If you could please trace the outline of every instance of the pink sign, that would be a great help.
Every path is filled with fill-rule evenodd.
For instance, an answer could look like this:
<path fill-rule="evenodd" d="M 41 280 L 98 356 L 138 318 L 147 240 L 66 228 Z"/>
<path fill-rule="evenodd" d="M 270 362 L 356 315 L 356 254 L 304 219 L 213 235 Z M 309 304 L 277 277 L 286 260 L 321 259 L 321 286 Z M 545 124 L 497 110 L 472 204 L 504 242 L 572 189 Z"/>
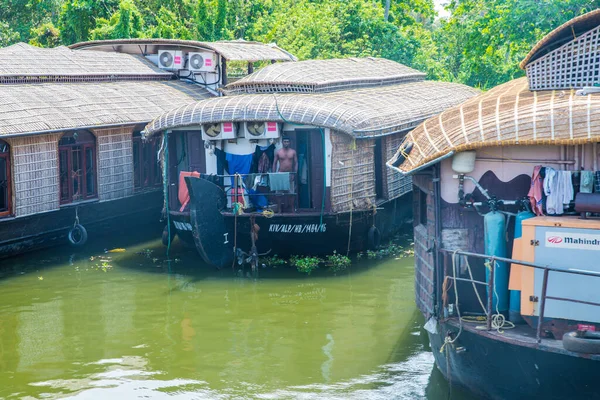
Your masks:
<path fill-rule="evenodd" d="M 270 132 L 276 132 L 277 130 L 277 122 L 267 122 L 267 131 Z"/>
<path fill-rule="evenodd" d="M 228 133 L 234 132 L 233 131 L 233 123 L 231 122 L 225 122 L 227 123 L 223 123 L 223 132 Z"/>

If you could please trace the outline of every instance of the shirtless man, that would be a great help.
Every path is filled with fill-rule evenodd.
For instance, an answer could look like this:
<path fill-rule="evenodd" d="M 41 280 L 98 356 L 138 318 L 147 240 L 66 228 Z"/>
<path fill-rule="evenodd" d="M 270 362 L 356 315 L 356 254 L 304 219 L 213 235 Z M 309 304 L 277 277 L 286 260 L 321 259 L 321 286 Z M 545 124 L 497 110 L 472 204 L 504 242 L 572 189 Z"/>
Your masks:
<path fill-rule="evenodd" d="M 290 193 L 295 193 L 295 173 L 297 173 L 298 167 L 298 160 L 296 151 L 290 147 L 291 142 L 288 137 L 283 137 L 282 142 L 283 147 L 275 153 L 272 172 L 290 172 Z M 293 211 L 294 208 L 295 196 L 284 196 L 287 197 L 285 204 L 286 211 Z M 279 168 L 276 167 L 279 162 Z"/>
<path fill-rule="evenodd" d="M 290 172 L 294 173 L 297 172 L 298 164 L 297 154 L 295 150 L 290 148 L 291 140 L 287 137 L 283 137 L 282 142 L 283 148 L 277 151 L 274 158 L 273 169 L 274 172 Z M 279 161 L 279 169 L 277 169 L 277 164 Z"/>

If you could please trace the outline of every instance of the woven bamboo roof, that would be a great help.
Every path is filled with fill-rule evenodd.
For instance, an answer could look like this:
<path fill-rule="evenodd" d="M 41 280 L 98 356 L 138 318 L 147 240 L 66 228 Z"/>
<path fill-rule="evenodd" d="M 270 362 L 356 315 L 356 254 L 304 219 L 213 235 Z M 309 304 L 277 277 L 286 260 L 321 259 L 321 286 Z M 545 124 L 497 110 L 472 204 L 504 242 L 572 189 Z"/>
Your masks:
<path fill-rule="evenodd" d="M 228 94 L 289 92 L 313 93 L 355 88 L 375 86 L 420 80 L 425 79 L 425 74 L 421 72 L 390 60 L 379 58 L 349 58 L 345 59 L 310 60 L 293 63 L 280 63 L 270 65 L 227 86 L 223 91 Z"/>
<path fill-rule="evenodd" d="M 528 90 L 527 78 L 520 78 L 499 86 L 429 119 L 407 135 L 403 147 L 387 165 L 397 165 L 404 155 L 401 151 L 412 143 L 412 149 L 405 160 L 397 168 L 404 173 L 412 172 L 451 153 L 484 147 L 511 145 L 572 144 L 600 141 L 600 94 L 577 95 L 575 90 L 560 90 L 533 92 Z"/>
<path fill-rule="evenodd" d="M 0 92 L 0 137 L 58 131 L 70 129 L 98 127 L 104 126 L 146 123 L 167 110 L 210 96 L 206 90 L 194 85 L 178 81 L 149 81 L 143 82 L 128 81 L 124 82 L 84 83 L 55 83 L 2 85 Z"/>
<path fill-rule="evenodd" d="M 544 55 L 556 49 L 586 32 L 600 25 L 600 9 L 597 9 L 570 20 L 552 31 L 539 41 L 531 50 L 525 58 L 519 65 L 523 69 L 531 62 Z"/>
<path fill-rule="evenodd" d="M 412 128 L 425 119 L 476 95 L 476 90 L 464 85 L 444 82 L 420 81 L 381 87 L 312 94 L 265 94 L 230 96 L 205 100 L 177 108 L 160 116 L 145 127 L 145 135 L 151 135 L 164 130 L 180 127 L 212 122 L 237 121 L 271 121 L 288 122 L 329 128 L 346 133 L 358 138 L 384 135 L 405 131 Z"/>
<path fill-rule="evenodd" d="M 69 47 L 74 50 L 85 49 L 91 49 L 109 51 L 124 51 L 122 50 L 134 51 L 138 53 L 149 53 L 153 51 L 153 47 L 159 46 L 167 48 L 176 47 L 188 47 L 212 50 L 219 54 L 227 60 L 234 61 L 245 61 L 249 62 L 266 61 L 297 61 L 294 56 L 273 44 L 265 44 L 257 42 L 240 40 L 228 41 L 206 42 L 172 39 L 151 39 L 123 39 L 92 41 L 73 44 Z"/>
<path fill-rule="evenodd" d="M 40 48 L 23 43 L 19 43 L 0 49 L 0 83 L 17 83 L 37 80 L 33 77 L 55 81 L 60 79 L 74 81 L 96 80 L 103 77 L 107 80 L 126 79 L 169 79 L 173 74 L 161 70 L 143 57 L 128 54 L 112 53 L 93 51 L 88 52 L 74 51 L 64 46 L 53 48 Z"/>

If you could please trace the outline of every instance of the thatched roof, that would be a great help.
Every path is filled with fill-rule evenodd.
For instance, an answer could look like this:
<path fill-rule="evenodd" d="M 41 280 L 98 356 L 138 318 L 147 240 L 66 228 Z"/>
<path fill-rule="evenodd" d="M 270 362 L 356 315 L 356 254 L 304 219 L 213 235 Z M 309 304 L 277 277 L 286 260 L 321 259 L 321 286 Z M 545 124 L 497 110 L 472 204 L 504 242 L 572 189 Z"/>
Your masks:
<path fill-rule="evenodd" d="M 17 44 L 0 49 L 0 83 L 14 83 L 38 81 L 70 81 L 136 79 L 170 79 L 172 73 L 161 70 L 143 57 L 126 54 L 91 51 L 87 52 L 75 51 L 63 46 L 55 48 L 40 48 L 23 43 Z"/>
<path fill-rule="evenodd" d="M 559 90 L 536 92 L 529 91 L 526 78 L 520 78 L 499 86 L 446 111 L 439 115 L 426 121 L 407 135 L 402 150 L 412 143 L 412 149 L 405 161 L 401 149 L 387 165 L 397 165 L 400 171 L 406 173 L 415 171 L 429 163 L 456 152 L 485 147 L 511 145 L 572 144 L 600 141 L 600 94 L 577 95 L 574 90 Z"/>
<path fill-rule="evenodd" d="M 159 81 L 141 82 L 127 81 L 125 82 L 18 84 L 0 86 L 0 137 L 59 131 L 71 129 L 146 123 L 167 110 L 210 96 L 207 91 L 196 86 L 179 81 Z"/>
<path fill-rule="evenodd" d="M 471 97 L 477 93 L 474 89 L 460 84 L 426 81 L 421 81 L 382 87 L 313 94 L 271 94 L 230 96 L 205 100 L 177 108 L 155 119 L 145 129 L 145 135 L 151 135 L 163 130 L 211 122 L 236 121 L 276 121 L 325 127 L 346 133 L 358 138 L 384 135 L 409 130 L 425 119 L 461 102 Z"/>
<path fill-rule="evenodd" d="M 219 54 L 227 60 L 234 61 L 245 61 L 249 62 L 266 61 L 297 61 L 294 56 L 273 44 L 266 44 L 255 42 L 241 40 L 229 41 L 205 42 L 173 39 L 155 39 L 148 38 L 144 39 L 124 39 L 93 41 L 77 43 L 69 47 L 74 50 L 85 49 L 90 49 L 108 51 L 115 51 L 134 52 L 139 54 L 144 53 L 156 52 L 157 47 L 171 48 L 188 47 L 212 50 Z"/>
<path fill-rule="evenodd" d="M 570 20 L 552 31 L 539 41 L 531 50 L 525 58 L 519 65 L 523 69 L 531 62 L 544 55 L 556 49 L 586 32 L 600 25 L 600 9 L 597 9 Z"/>
<path fill-rule="evenodd" d="M 228 94 L 289 92 L 310 93 L 325 92 L 337 90 L 386 85 L 410 81 L 423 80 L 426 75 L 421 72 L 390 60 L 379 58 L 350 58 L 346 59 L 316 60 L 301 61 L 296 63 L 282 63 L 270 65 L 227 86 L 223 91 Z"/>

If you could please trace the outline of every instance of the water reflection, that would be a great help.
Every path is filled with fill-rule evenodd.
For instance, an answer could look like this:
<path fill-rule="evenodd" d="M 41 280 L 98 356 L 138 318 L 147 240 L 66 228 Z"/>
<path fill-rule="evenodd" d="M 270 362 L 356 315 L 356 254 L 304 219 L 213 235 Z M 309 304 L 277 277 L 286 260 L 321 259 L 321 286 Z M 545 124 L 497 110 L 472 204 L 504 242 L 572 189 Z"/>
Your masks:
<path fill-rule="evenodd" d="M 307 277 L 286 270 L 262 271 L 260 280 L 240 278 L 231 270 L 216 271 L 199 265 L 196 255 L 176 246 L 169 263 L 157 242 L 137 244 L 120 242 L 113 247 L 127 247 L 126 253 L 104 254 L 100 244 L 74 256 L 65 250 L 43 253 L 14 260 L 21 267 L 9 269 L 0 280 L 0 398 L 51 398 L 68 397 L 92 399 L 143 397 L 163 398 L 358 398 L 447 399 L 448 389 L 443 380 L 433 369 L 433 358 L 428 350 L 421 319 L 413 304 L 413 273 L 411 259 L 380 262 L 365 262 L 338 276 L 322 273 Z M 104 267 L 98 267 L 98 256 L 111 257 Z"/>

